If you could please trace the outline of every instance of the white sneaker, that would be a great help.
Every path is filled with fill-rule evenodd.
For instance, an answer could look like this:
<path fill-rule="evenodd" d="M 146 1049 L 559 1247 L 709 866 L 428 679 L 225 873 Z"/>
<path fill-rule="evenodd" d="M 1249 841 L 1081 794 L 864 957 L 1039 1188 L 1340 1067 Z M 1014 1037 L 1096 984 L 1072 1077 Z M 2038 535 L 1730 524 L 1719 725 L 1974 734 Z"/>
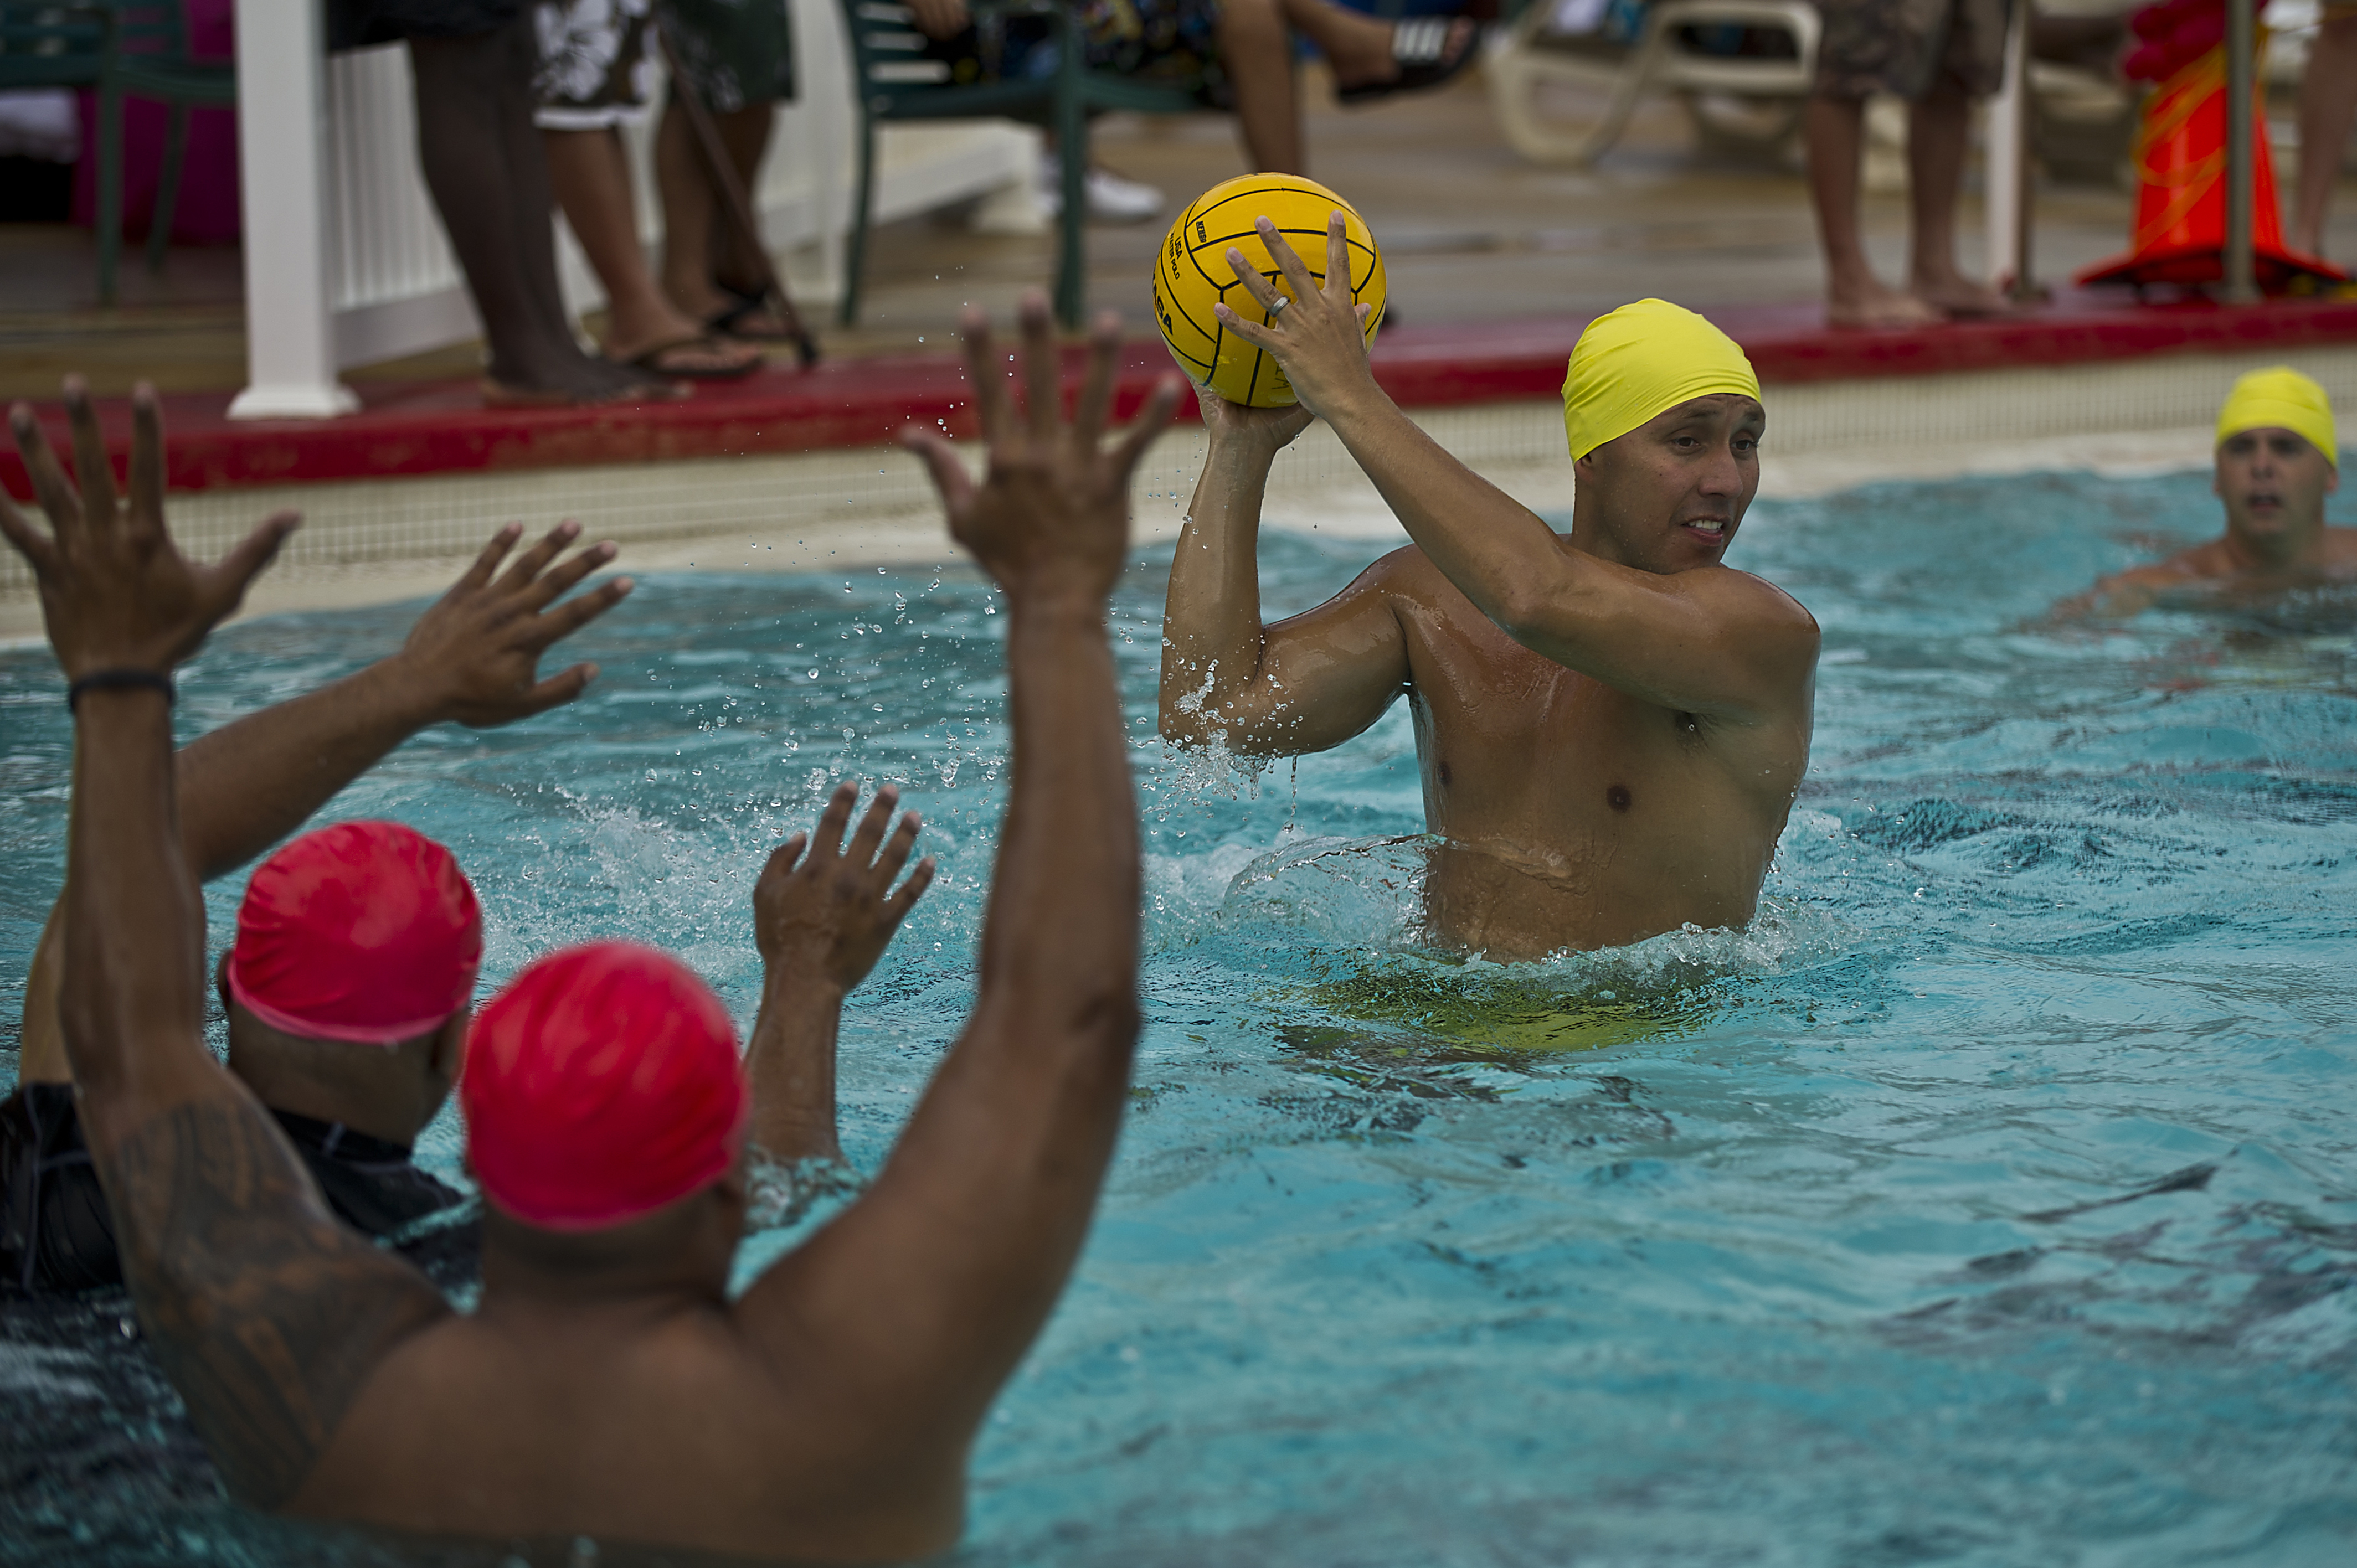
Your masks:
<path fill-rule="evenodd" d="M 1100 166 L 1092 166 L 1087 172 L 1084 184 L 1089 219 L 1092 221 L 1120 223 L 1139 222 L 1152 219 L 1163 209 L 1167 199 L 1158 188 L 1120 177 Z M 1043 154 L 1039 185 L 1039 200 L 1047 219 L 1052 221 L 1060 216 L 1062 196 L 1060 161 L 1056 154 Z"/>

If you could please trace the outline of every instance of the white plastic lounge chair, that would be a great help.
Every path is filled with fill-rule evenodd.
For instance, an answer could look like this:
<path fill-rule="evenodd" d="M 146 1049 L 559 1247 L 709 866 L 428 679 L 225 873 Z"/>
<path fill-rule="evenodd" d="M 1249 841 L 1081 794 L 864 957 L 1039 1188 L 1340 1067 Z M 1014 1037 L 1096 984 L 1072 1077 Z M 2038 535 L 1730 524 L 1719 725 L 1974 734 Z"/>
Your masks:
<path fill-rule="evenodd" d="M 1760 124 L 1748 116 L 1740 128 L 1711 119 L 1711 128 L 1779 144 L 1795 129 L 1812 87 L 1821 24 L 1816 9 L 1805 0 L 1665 0 L 1647 7 L 1641 30 L 1631 45 L 1614 45 L 1600 34 L 1606 6 L 1598 0 L 1534 0 L 1512 27 L 1493 34 L 1485 68 L 1497 119 L 1510 145 L 1534 161 L 1589 166 L 1618 142 L 1641 94 L 1651 90 L 1679 92 L 1699 123 L 1706 116 L 1697 101 L 1705 94 L 1772 102 L 1782 110 Z M 1739 27 L 1783 32 L 1792 39 L 1791 56 L 1741 56 L 1707 53 L 1694 46 L 1697 29 Z M 1586 129 L 1542 115 L 1536 100 L 1549 83 L 1611 91 L 1602 120 Z"/>

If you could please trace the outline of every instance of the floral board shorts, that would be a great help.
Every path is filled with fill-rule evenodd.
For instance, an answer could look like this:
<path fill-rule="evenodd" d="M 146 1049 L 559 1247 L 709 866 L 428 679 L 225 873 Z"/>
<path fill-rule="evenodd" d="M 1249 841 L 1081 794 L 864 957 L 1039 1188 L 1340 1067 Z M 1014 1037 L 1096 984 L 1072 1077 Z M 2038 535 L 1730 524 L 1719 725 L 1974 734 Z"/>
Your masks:
<path fill-rule="evenodd" d="M 1085 63 L 1092 70 L 1191 91 L 1208 108 L 1232 109 L 1232 91 L 1219 58 L 1215 38 L 1220 12 L 1217 0 L 1073 0 L 1069 7 L 1083 46 Z M 1046 20 L 1034 16 L 992 13 L 957 38 L 931 42 L 926 54 L 949 64 L 952 84 L 1051 76 L 1057 66 L 1057 48 Z"/>
<path fill-rule="evenodd" d="M 651 0 L 539 0 L 533 12 L 539 57 L 533 84 L 538 104 L 533 120 L 540 128 L 556 130 L 604 130 L 641 118 L 650 105 L 654 78 L 651 29 Z"/>
<path fill-rule="evenodd" d="M 787 0 L 657 0 L 658 11 L 680 68 L 705 105 L 716 113 L 730 113 L 754 104 L 791 100 L 795 95 L 792 35 Z"/>
<path fill-rule="evenodd" d="M 2000 87 L 2009 0 L 1817 0 L 1824 28 L 1819 48 L 1815 91 L 1821 96 L 1857 100 L 1882 91 L 1910 101 L 1921 98 L 1942 79 L 1953 80 L 1971 96 L 1987 96 Z"/>

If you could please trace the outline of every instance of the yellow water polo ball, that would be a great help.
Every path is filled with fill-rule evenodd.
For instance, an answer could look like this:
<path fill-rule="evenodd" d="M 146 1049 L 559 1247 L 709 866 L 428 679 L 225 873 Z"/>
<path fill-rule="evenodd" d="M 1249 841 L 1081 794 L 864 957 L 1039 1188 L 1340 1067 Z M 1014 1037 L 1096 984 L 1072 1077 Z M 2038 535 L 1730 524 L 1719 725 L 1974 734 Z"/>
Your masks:
<path fill-rule="evenodd" d="M 1385 309 L 1386 284 L 1383 263 L 1369 230 L 1351 205 L 1321 184 L 1290 175 L 1255 174 L 1231 179 L 1204 193 L 1175 221 L 1158 252 L 1153 276 L 1156 312 L 1165 341 L 1189 376 L 1235 403 L 1263 407 L 1291 405 L 1298 401 L 1275 358 L 1225 329 L 1212 310 L 1222 300 L 1246 321 L 1265 322 L 1269 316 L 1237 281 L 1225 252 L 1232 245 L 1285 295 L 1292 293 L 1256 230 L 1257 219 L 1267 216 L 1322 286 L 1325 280 L 1329 218 L 1338 208 L 1344 213 L 1353 299 L 1372 305 L 1364 328 L 1371 343 Z"/>

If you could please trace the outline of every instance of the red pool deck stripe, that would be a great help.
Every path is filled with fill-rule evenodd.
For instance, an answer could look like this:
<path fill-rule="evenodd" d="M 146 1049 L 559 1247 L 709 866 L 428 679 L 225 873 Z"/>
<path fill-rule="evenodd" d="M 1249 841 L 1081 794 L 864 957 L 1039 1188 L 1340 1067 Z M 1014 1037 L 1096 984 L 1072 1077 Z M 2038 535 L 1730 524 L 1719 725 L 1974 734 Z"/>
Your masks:
<path fill-rule="evenodd" d="M 736 383 L 704 383 L 678 403 L 587 409 L 485 409 L 474 381 L 365 384 L 361 412 L 335 421 L 230 421 L 227 394 L 182 394 L 166 398 L 169 486 L 185 489 L 516 470 L 862 447 L 888 443 L 910 423 L 971 436 L 974 426 L 961 360 L 947 353 L 826 361 L 810 371 L 775 367 Z M 2279 301 L 2232 308 L 2199 300 L 2140 306 L 2112 297 L 2074 293 L 2028 316 L 1885 332 L 1828 331 L 1815 305 L 1734 308 L 1710 314 L 1747 349 L 1764 382 L 1773 385 L 2114 361 L 2173 352 L 2263 351 L 2357 341 L 2357 300 Z M 1427 407 L 1555 396 L 1585 317 L 1402 328 L 1381 338 L 1373 356 L 1379 381 L 1404 407 Z M 1168 364 L 1157 342 L 1126 344 L 1115 399 L 1117 416 L 1131 413 Z M 118 465 L 128 450 L 128 402 L 106 400 L 100 413 Z M 0 454 L 0 486 L 20 499 L 31 493 L 21 460 L 12 449 Z M 61 441 L 64 414 L 54 401 L 38 407 L 40 421 Z M 1077 390 L 1082 354 L 1068 350 L 1063 370 L 1068 398 Z M 1197 418 L 1190 397 L 1178 417 Z"/>

